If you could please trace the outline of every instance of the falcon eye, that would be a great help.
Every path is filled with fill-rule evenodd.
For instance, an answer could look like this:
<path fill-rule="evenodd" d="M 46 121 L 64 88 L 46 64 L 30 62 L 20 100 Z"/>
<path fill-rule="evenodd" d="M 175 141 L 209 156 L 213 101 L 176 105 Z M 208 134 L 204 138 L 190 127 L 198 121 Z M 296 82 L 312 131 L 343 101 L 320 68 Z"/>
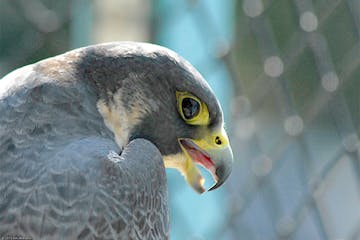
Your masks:
<path fill-rule="evenodd" d="M 186 119 L 191 119 L 195 117 L 199 114 L 200 110 L 200 103 L 195 100 L 196 99 L 185 97 L 182 101 L 182 108 L 183 114 Z"/>
<path fill-rule="evenodd" d="M 186 92 L 178 92 L 177 90 L 176 94 L 178 111 L 183 120 L 188 124 L 193 125 L 208 125 L 210 121 L 208 108 L 207 105 L 198 98 L 190 93 Z"/>

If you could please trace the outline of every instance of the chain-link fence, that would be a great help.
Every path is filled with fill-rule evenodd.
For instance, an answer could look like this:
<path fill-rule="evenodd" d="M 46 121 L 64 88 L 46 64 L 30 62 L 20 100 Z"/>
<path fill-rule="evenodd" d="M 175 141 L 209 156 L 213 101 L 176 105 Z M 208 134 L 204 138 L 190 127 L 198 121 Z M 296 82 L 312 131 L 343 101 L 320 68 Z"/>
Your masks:
<path fill-rule="evenodd" d="M 360 239 L 360 165 L 358 153 L 359 145 L 358 135 L 360 124 L 360 37 L 360 2 L 356 0 L 325 0 L 321 1 L 301 0 L 277 0 L 271 1 L 246 0 L 237 2 L 237 18 L 236 37 L 229 58 L 236 61 L 230 67 L 239 90 L 233 106 L 233 141 L 237 146 L 236 156 L 241 156 L 242 160 L 236 167 L 229 190 L 232 194 L 231 207 L 231 216 L 225 224 L 225 235 L 232 239 L 274 239 Z"/>
<path fill-rule="evenodd" d="M 360 98 L 358 91 L 360 84 L 360 2 L 355 0 L 330 0 L 326 1 L 296 0 L 275 0 L 271 1 L 245 0 L 236 2 L 235 35 L 229 44 L 223 36 L 224 25 L 219 26 L 213 13 L 203 1 L 181 1 L 176 7 L 181 9 L 185 5 L 186 11 L 177 10 L 178 15 L 171 13 L 172 30 L 166 32 L 172 36 L 180 29 L 181 19 L 190 17 L 195 29 L 188 32 L 198 35 L 200 44 L 196 44 L 196 38 L 186 32 L 193 49 L 200 51 L 205 48 L 208 53 L 194 63 L 207 78 L 224 63 L 231 77 L 237 97 L 233 99 L 231 133 L 233 146 L 237 160 L 228 188 L 227 217 L 222 228 L 213 239 L 360 239 L 360 191 L 359 185 L 360 173 L 358 152 L 359 142 L 357 134 L 360 124 Z M 226 83 L 226 79 L 217 77 L 218 86 Z"/>
<path fill-rule="evenodd" d="M 211 230 L 213 239 L 349 239 L 353 240 L 360 239 L 360 170 L 358 133 L 360 129 L 360 33 L 360 0 L 260 0 L 222 1 L 227 7 L 221 9 L 216 1 L 154 1 L 154 18 L 153 27 L 155 40 L 173 47 L 192 62 L 217 89 L 226 105 L 230 89 L 236 96 L 232 101 L 229 129 L 236 160 L 231 178 L 225 186 L 227 191 L 220 194 L 227 197 L 225 203 L 217 213 L 222 223 L 221 227 Z M 30 62 L 65 51 L 70 45 L 70 26 L 72 1 L 45 0 L 41 1 L 0 0 L 0 76 L 12 69 Z M 203 223 L 192 223 L 184 216 L 175 221 L 180 230 L 185 232 L 193 226 L 198 227 Z M 172 217 L 181 217 L 182 208 L 176 208 Z M 234 89 L 230 88 L 227 80 L 231 80 Z M 234 19 L 233 23 L 222 21 L 225 19 Z M 232 23 L 234 28 L 233 36 L 230 32 Z M 191 52 L 199 53 L 191 59 Z M 31 14 L 39 10 L 44 14 Z M 185 35 L 182 39 L 175 32 Z"/>

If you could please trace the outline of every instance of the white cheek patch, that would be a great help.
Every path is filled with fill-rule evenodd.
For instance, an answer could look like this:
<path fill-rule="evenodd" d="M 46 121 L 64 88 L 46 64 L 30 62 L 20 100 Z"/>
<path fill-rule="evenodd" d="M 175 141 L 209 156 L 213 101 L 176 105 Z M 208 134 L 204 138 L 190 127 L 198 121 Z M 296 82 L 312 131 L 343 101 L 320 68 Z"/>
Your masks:
<path fill-rule="evenodd" d="M 97 107 L 104 120 L 105 125 L 114 133 L 116 142 L 121 149 L 128 143 L 129 139 L 130 128 L 128 115 L 124 107 L 121 102 L 121 90 L 114 94 L 114 103 L 110 101 L 108 105 L 102 100 L 97 101 Z"/>
<path fill-rule="evenodd" d="M 185 175 L 186 167 L 186 155 L 181 152 L 182 153 L 173 154 L 165 156 L 163 156 L 165 167 L 166 168 L 173 168 L 178 170 L 184 175 Z"/>
<path fill-rule="evenodd" d="M 149 109 L 146 104 L 142 101 L 138 101 L 132 102 L 132 109 L 125 108 L 121 99 L 122 93 L 119 89 L 113 96 L 114 101 L 107 104 L 102 100 L 97 101 L 97 107 L 104 120 L 105 125 L 114 133 L 116 142 L 120 148 L 124 148 L 128 144 L 131 131 L 133 130 L 133 127 L 137 125 L 141 120 Z"/>

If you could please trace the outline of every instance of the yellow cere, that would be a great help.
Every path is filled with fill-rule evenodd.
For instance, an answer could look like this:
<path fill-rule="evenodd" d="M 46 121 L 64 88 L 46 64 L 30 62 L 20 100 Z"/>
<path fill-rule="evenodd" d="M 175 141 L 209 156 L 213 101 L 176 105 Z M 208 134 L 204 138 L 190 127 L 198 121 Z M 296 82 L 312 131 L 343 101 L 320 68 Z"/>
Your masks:
<path fill-rule="evenodd" d="M 221 128 L 221 129 L 212 134 L 204 134 L 205 136 L 204 138 L 198 139 L 193 139 L 192 141 L 198 146 L 205 151 L 211 149 L 215 149 L 224 148 L 229 146 L 229 140 L 227 134 L 224 129 L 225 128 Z"/>
<path fill-rule="evenodd" d="M 185 122 L 191 125 L 208 125 L 210 121 L 209 113 L 207 105 L 195 96 L 188 92 L 181 92 L 177 91 L 176 94 L 178 111 Z M 183 112 L 182 107 L 182 100 L 186 98 L 190 98 L 194 100 L 199 103 L 200 107 L 199 113 L 197 115 L 190 119 L 186 119 Z"/>

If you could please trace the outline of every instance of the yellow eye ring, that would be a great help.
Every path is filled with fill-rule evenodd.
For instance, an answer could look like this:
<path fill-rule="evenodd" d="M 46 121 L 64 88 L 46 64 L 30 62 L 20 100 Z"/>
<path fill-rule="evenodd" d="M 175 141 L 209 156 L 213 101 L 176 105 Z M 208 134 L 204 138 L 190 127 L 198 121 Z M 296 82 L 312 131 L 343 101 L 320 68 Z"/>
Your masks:
<path fill-rule="evenodd" d="M 209 124 L 209 113 L 207 105 L 198 98 L 195 96 L 187 92 L 181 92 L 177 91 L 176 94 L 178 111 L 185 122 L 191 125 L 205 125 Z"/>

